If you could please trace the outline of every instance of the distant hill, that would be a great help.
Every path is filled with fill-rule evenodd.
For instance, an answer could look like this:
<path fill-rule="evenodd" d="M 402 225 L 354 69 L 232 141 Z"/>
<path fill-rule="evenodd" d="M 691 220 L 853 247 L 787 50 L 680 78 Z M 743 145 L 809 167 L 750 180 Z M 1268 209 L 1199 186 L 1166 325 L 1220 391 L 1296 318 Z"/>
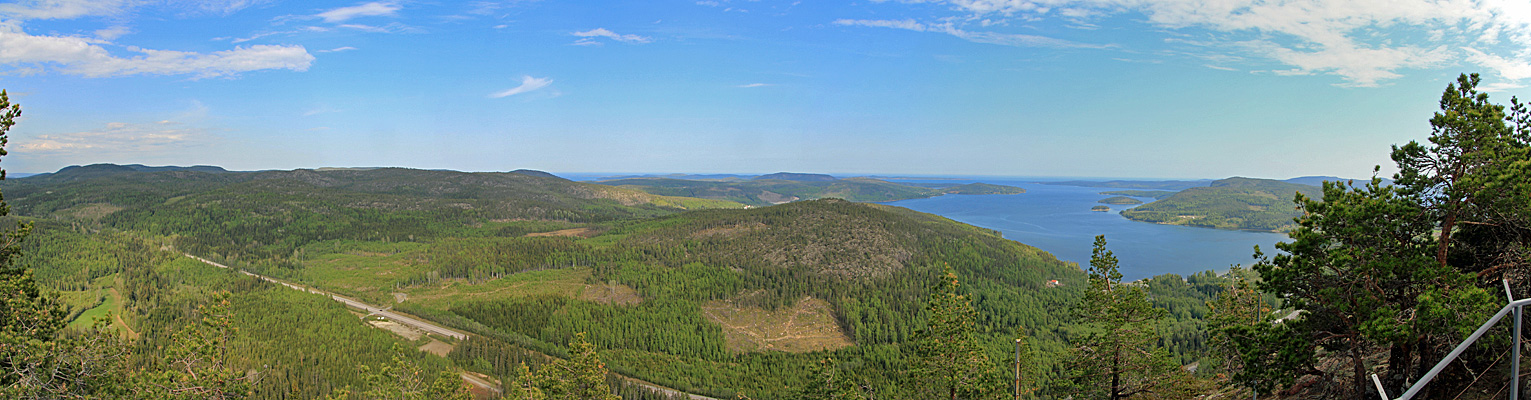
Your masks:
<path fill-rule="evenodd" d="M 1141 181 L 1123 180 L 1099 181 L 1073 180 L 1075 181 L 1039 182 L 1040 184 L 1073 186 L 1115 188 L 1136 189 L 1167 190 L 1176 191 L 1194 187 L 1208 186 L 1213 180 L 1194 180 L 1186 181 L 1176 180 L 1154 181 Z"/>
<path fill-rule="evenodd" d="M 1099 200 L 1098 202 L 1103 204 L 1122 205 L 1130 205 L 1143 204 L 1143 202 L 1134 198 L 1125 196 L 1116 196 Z"/>
<path fill-rule="evenodd" d="M 158 172 L 185 171 L 211 173 L 222 173 L 231 172 L 221 167 L 202 165 L 185 167 L 181 166 L 146 166 L 138 164 L 121 165 L 113 164 L 94 164 L 82 166 L 69 166 L 52 173 L 31 174 L 24 177 L 31 179 L 72 180 L 90 178 L 128 172 Z"/>
<path fill-rule="evenodd" d="M 1211 182 L 1209 186 L 1188 188 L 1166 198 L 1125 211 L 1120 214 L 1130 219 L 1147 222 L 1228 229 L 1279 231 L 1290 229 L 1293 225 L 1293 218 L 1299 216 L 1292 201 L 1297 192 L 1313 198 L 1321 197 L 1321 189 L 1315 186 L 1265 179 L 1235 177 Z"/>
<path fill-rule="evenodd" d="M 1105 195 L 1125 196 L 1136 197 L 1150 197 L 1156 199 L 1160 199 L 1171 196 L 1176 193 L 1176 191 L 1154 190 L 1117 190 L 1115 191 L 1105 191 L 1098 193 Z"/>
<path fill-rule="evenodd" d="M 972 183 L 948 187 L 943 189 L 948 194 L 980 195 L 1003 194 L 1017 194 L 1026 193 L 1025 189 L 1011 186 L 982 183 Z"/>
<path fill-rule="evenodd" d="M 1024 193 L 1024 189 L 1006 186 L 985 184 L 945 185 L 938 187 L 926 187 L 902 184 L 867 178 L 855 178 L 809 181 L 800 181 L 777 179 L 755 179 L 747 181 L 686 180 L 663 178 L 631 178 L 596 182 L 603 184 L 639 190 L 656 195 L 689 197 L 726 200 L 756 206 L 779 204 L 800 200 L 827 198 L 837 198 L 859 202 L 881 202 L 931 197 L 947 194 L 1011 194 Z"/>
<path fill-rule="evenodd" d="M 518 169 L 511 171 L 509 173 L 526 175 L 536 177 L 550 178 L 557 179 L 565 179 L 559 176 L 546 172 L 537 170 L 523 169 Z"/>
<path fill-rule="evenodd" d="M 782 180 L 802 182 L 830 182 L 838 179 L 830 175 L 822 174 L 796 173 L 779 172 L 777 173 L 763 175 L 752 178 L 754 180 Z"/>
<path fill-rule="evenodd" d="M 1358 185 L 1362 185 L 1370 180 L 1369 178 L 1361 179 L 1350 179 L 1331 176 L 1306 176 L 1283 180 L 1284 182 L 1316 186 L 1321 186 L 1323 182 L 1327 181 L 1336 182 L 1348 182 L 1353 181 Z M 1392 179 L 1383 178 L 1382 180 L 1384 185 L 1392 185 Z"/>
<path fill-rule="evenodd" d="M 343 238 L 366 240 L 433 237 L 495 222 L 504 225 L 514 221 L 593 222 L 667 215 L 695 208 L 739 208 L 743 205 L 728 201 L 671 197 L 614 187 L 518 173 L 473 173 L 396 168 L 241 172 L 203 172 L 191 169 L 141 171 L 128 166 L 102 164 L 62 169 L 56 173 L 0 182 L 7 200 L 16 214 L 33 217 L 89 220 L 122 229 L 146 230 L 155 234 L 180 234 L 178 247 L 227 254 L 230 250 L 239 253 L 291 252 L 293 246 L 310 241 Z"/>

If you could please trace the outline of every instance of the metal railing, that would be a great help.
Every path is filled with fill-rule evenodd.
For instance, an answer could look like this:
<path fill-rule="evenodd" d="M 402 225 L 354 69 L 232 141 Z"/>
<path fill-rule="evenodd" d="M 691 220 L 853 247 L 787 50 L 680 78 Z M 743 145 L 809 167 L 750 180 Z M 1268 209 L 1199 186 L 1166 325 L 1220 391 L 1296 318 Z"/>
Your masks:
<path fill-rule="evenodd" d="M 1416 395 L 1438 374 L 1443 370 L 1463 352 L 1505 316 L 1513 312 L 1515 319 L 1512 344 L 1511 382 L 1509 386 L 1509 400 L 1518 400 L 1521 333 L 1523 307 L 1531 304 L 1531 299 L 1516 300 L 1511 291 L 1507 280 L 1503 281 L 1507 298 L 1511 301 L 1502 308 L 1492 317 L 1455 348 L 1442 360 L 1423 376 L 1396 400 L 1410 400 Z M 1370 376 L 1376 386 L 1379 394 L 1384 400 L 1389 400 L 1381 382 L 1375 373 Z"/>

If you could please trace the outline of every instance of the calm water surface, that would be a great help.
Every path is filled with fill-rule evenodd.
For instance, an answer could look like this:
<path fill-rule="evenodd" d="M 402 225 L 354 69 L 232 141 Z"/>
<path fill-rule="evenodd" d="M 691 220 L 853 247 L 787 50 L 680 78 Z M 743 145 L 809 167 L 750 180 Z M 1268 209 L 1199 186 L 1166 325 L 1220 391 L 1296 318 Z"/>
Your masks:
<path fill-rule="evenodd" d="M 1089 211 L 1101 199 L 1112 197 L 1098 192 L 1121 189 L 1048 185 L 1019 181 L 978 179 L 982 182 L 1022 187 L 1027 193 L 1016 195 L 949 195 L 932 198 L 892 202 L 888 204 L 939 215 L 958 221 L 999 231 L 1007 238 L 1045 250 L 1064 260 L 1088 266 L 1094 235 L 1106 235 L 1109 249 L 1118 257 L 1125 280 L 1134 280 L 1169 273 L 1185 275 L 1208 270 L 1223 272 L 1232 264 L 1252 265 L 1252 248 L 1257 245 L 1268 254 L 1275 253 L 1274 243 L 1288 239 L 1284 234 L 1224 230 L 1164 225 L 1131 221 L 1117 213 L 1131 206 L 1109 205 L 1111 212 Z M 1146 203 L 1154 199 L 1138 198 Z"/>

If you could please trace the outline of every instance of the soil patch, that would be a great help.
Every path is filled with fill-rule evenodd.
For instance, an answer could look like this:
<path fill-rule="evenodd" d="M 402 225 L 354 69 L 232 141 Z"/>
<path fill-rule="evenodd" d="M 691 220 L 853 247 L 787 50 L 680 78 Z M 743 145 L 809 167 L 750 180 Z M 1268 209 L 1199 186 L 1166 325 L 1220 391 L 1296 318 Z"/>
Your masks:
<path fill-rule="evenodd" d="M 591 228 L 572 228 L 570 229 L 566 229 L 548 232 L 529 233 L 524 236 L 526 237 L 576 237 L 587 238 L 596 236 L 599 232 Z"/>
<path fill-rule="evenodd" d="M 631 305 L 640 303 L 642 300 L 641 296 L 632 288 L 626 285 L 614 283 L 608 283 L 599 285 L 585 285 L 580 297 L 581 299 L 609 305 Z"/>
<path fill-rule="evenodd" d="M 417 340 L 425 334 L 415 328 L 389 321 L 384 321 L 368 320 L 367 322 L 375 327 L 387 330 L 393 333 L 410 340 Z"/>
<path fill-rule="evenodd" d="M 443 357 L 447 357 L 448 355 L 454 347 L 451 345 L 433 338 L 430 342 L 417 348 L 421 351 L 437 355 Z"/>
<path fill-rule="evenodd" d="M 772 351 L 799 353 L 844 348 L 854 344 L 835 319 L 832 308 L 826 300 L 806 297 L 791 307 L 770 311 L 757 307 L 742 307 L 729 300 L 710 301 L 702 306 L 704 316 L 723 327 L 729 350 L 738 353 Z"/>

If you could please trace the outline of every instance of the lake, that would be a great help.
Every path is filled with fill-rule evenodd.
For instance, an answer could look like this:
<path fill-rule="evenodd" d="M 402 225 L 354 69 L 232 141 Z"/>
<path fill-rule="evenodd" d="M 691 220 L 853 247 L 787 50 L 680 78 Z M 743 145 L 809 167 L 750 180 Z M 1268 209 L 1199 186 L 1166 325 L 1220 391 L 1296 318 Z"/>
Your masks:
<path fill-rule="evenodd" d="M 1210 270 L 1225 272 L 1232 264 L 1251 265 L 1254 245 L 1269 255 L 1275 253 L 1274 243 L 1287 240 L 1286 235 L 1277 233 L 1236 231 L 1155 224 L 1128 220 L 1117 213 L 1132 206 L 1110 205 L 1111 212 L 1089 211 L 1101 199 L 1109 197 L 1098 192 L 1122 189 L 1049 185 L 1023 181 L 994 179 L 900 182 L 981 182 L 1023 187 L 1028 193 L 1013 195 L 952 195 L 884 203 L 942 216 L 973 225 L 1000 231 L 1006 238 L 1033 246 L 1053 254 L 1062 260 L 1076 262 L 1087 268 L 1095 235 L 1106 235 L 1107 247 L 1120 261 L 1120 271 L 1128 281 L 1169 273 L 1184 275 Z M 1146 203 L 1154 199 L 1138 198 Z"/>

